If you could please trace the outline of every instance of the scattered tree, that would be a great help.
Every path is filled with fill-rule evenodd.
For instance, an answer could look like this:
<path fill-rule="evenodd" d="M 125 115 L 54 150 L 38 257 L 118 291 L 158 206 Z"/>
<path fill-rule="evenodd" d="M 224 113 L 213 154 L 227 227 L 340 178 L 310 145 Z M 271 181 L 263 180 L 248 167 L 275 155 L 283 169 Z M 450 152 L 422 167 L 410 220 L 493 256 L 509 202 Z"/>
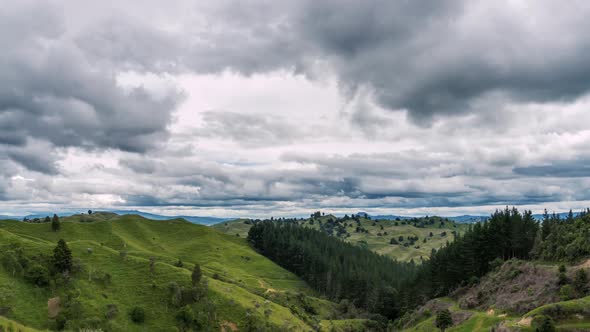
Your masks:
<path fill-rule="evenodd" d="M 445 309 L 438 312 L 436 318 L 435 323 L 436 327 L 440 329 L 443 332 L 448 328 L 452 326 L 453 325 L 453 321 L 450 313 L 448 309 Z"/>
<path fill-rule="evenodd" d="M 572 284 L 579 297 L 581 297 L 585 296 L 588 292 L 589 288 L 588 283 L 588 276 L 586 271 L 584 268 L 580 268 L 582 269 L 577 270 L 575 274 L 574 279 Z"/>
<path fill-rule="evenodd" d="M 130 319 L 135 323 L 140 324 L 144 322 L 145 320 L 145 312 L 143 308 L 141 307 L 135 306 L 137 307 L 134 307 L 130 310 L 129 315 Z"/>
<path fill-rule="evenodd" d="M 57 245 L 54 250 L 53 261 L 54 266 L 57 271 L 63 273 L 70 272 L 72 267 L 72 255 L 71 251 L 64 240 L 60 239 Z"/>
<path fill-rule="evenodd" d="M 202 277 L 202 272 L 199 264 L 195 264 L 193 271 L 191 275 L 191 278 L 193 286 L 197 286 L 199 283 Z"/>
<path fill-rule="evenodd" d="M 56 232 L 60 230 L 60 221 L 58 216 L 56 215 L 58 214 L 54 214 L 52 219 L 51 224 L 52 231 Z"/>

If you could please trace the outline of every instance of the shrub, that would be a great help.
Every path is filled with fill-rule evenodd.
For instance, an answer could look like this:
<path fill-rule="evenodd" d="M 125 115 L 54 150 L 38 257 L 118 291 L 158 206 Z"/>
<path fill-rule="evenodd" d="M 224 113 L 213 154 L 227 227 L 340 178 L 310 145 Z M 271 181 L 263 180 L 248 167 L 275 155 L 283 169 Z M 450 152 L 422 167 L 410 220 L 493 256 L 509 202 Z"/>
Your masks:
<path fill-rule="evenodd" d="M 589 288 L 588 283 L 588 276 L 586 270 L 582 268 L 577 271 L 576 271 L 573 282 L 573 286 L 575 290 L 578 294 L 581 297 L 585 296 L 588 292 Z"/>
<path fill-rule="evenodd" d="M 202 272 L 199 264 L 195 264 L 193 271 L 191 275 L 191 279 L 193 286 L 196 286 L 200 281 L 202 277 Z"/>
<path fill-rule="evenodd" d="M 177 313 L 175 317 L 179 324 L 183 329 L 188 328 L 190 327 L 194 319 L 193 313 L 187 305 L 180 310 Z"/>
<path fill-rule="evenodd" d="M 65 329 L 67 323 L 67 319 L 64 314 L 60 314 L 56 317 L 55 321 L 56 329 L 57 331 L 61 331 Z"/>
<path fill-rule="evenodd" d="M 114 304 L 107 304 L 106 307 L 105 314 L 105 318 L 108 320 L 114 319 L 117 316 L 118 312 L 118 307 Z"/>
<path fill-rule="evenodd" d="M 571 285 L 567 284 L 568 285 L 563 285 L 560 289 L 559 294 L 561 299 L 565 301 L 565 300 L 569 300 L 575 298 L 575 291 L 573 287 Z"/>
<path fill-rule="evenodd" d="M 145 312 L 143 308 L 142 307 L 138 307 L 136 306 L 130 310 L 129 315 L 130 319 L 135 323 L 140 324 L 144 322 L 145 320 Z"/>
<path fill-rule="evenodd" d="M 554 332 L 556 331 L 555 324 L 552 318 L 549 317 L 544 315 L 540 315 L 540 316 L 535 317 L 532 322 L 532 325 L 535 329 L 535 331 L 542 332 Z"/>
<path fill-rule="evenodd" d="M 570 280 L 569 279 L 565 273 L 566 272 L 559 272 L 558 277 L 557 284 L 561 286 L 564 285 L 569 284 Z"/>
<path fill-rule="evenodd" d="M 453 325 L 453 321 L 450 313 L 449 310 L 445 309 L 438 312 L 435 320 L 435 324 L 440 330 L 444 332 L 447 328 L 452 326 Z"/>
<path fill-rule="evenodd" d="M 26 270 L 25 279 L 29 282 L 37 286 L 41 287 L 45 287 L 49 285 L 49 274 L 47 268 L 44 267 L 38 264 L 34 264 Z"/>
<path fill-rule="evenodd" d="M 179 258 L 177 262 L 174 265 L 174 266 L 182 268 L 184 265 L 181 259 Z"/>
<path fill-rule="evenodd" d="M 496 258 L 491 262 L 489 264 L 491 269 L 494 270 L 495 270 L 501 266 L 503 266 L 502 265 L 504 261 L 500 258 Z"/>

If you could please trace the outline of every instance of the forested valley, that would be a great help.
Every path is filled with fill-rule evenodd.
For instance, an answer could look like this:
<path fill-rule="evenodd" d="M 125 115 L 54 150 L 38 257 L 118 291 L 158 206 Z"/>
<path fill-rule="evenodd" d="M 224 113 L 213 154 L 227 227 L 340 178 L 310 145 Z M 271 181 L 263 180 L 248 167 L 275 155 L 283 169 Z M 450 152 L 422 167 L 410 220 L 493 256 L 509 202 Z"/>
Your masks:
<path fill-rule="evenodd" d="M 429 258 L 420 264 L 399 262 L 368 251 L 315 230 L 299 226 L 289 221 L 258 221 L 249 231 L 248 240 L 254 248 L 283 267 L 295 273 L 324 295 L 335 301 L 349 301 L 358 307 L 376 314 L 376 320 L 383 322 L 395 320 L 432 299 L 446 296 L 459 288 L 477 284 L 481 278 L 504 262 L 513 259 L 528 261 L 555 261 L 574 263 L 590 255 L 590 214 L 588 210 L 574 215 L 571 211 L 566 219 L 546 212 L 541 221 L 534 220 L 531 211 L 520 211 L 515 208 L 495 211 L 487 221 L 471 225 L 468 230 L 438 250 L 433 249 Z M 578 297 L 585 296 L 586 292 L 578 292 Z"/>

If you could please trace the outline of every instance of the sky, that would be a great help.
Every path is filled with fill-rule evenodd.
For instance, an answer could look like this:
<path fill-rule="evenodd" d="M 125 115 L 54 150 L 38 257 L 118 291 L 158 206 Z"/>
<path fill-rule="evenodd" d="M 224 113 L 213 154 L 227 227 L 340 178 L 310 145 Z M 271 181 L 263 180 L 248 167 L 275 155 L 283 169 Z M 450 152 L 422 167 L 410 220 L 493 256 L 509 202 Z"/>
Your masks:
<path fill-rule="evenodd" d="M 590 206 L 590 25 L 590 2 L 581 0 L 564 4 L 554 1 L 293 0 L 205 1 L 82 1 L 0 0 L 0 197 L 0 214 L 97 209 L 137 209 L 152 213 L 232 217 L 304 216 L 316 210 L 339 214 L 366 211 L 373 214 L 430 215 L 488 214 L 510 204 L 538 212 L 579 210 Z"/>

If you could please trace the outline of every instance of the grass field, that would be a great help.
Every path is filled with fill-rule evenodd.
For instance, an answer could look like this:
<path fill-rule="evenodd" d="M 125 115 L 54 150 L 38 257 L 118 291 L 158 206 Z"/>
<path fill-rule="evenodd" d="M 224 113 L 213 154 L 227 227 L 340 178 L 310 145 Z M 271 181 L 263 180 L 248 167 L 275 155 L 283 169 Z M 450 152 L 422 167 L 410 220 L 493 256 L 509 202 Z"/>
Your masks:
<path fill-rule="evenodd" d="M 369 233 L 359 233 L 355 232 L 357 224 L 351 221 L 345 223 L 350 226 L 345 227 L 350 236 L 343 239 L 354 244 L 366 245 L 372 251 L 403 261 L 413 260 L 419 262 L 421 257 L 426 260 L 433 249 L 438 249 L 445 245 L 447 241 L 453 241 L 453 230 L 462 234 L 470 226 L 449 221 L 436 217 L 431 217 L 436 220 L 434 224 L 421 228 L 407 223 L 403 225 L 402 221 L 386 220 L 371 220 L 364 218 L 360 218 L 360 225 Z M 211 226 L 215 229 L 232 236 L 246 238 L 251 225 L 243 219 L 233 221 L 224 222 Z M 332 216 L 323 216 L 310 223 L 309 219 L 303 221 L 297 221 L 303 226 L 319 229 L 319 221 L 325 222 L 329 218 L 336 218 Z M 418 238 L 414 245 L 404 246 L 409 236 Z M 394 245 L 390 244 L 391 237 L 397 240 L 403 235 L 404 241 Z M 445 232 L 445 236 L 440 235 Z"/>
<path fill-rule="evenodd" d="M 98 215 L 84 217 L 86 222 L 79 222 L 80 216 L 63 218 L 60 232 L 52 232 L 48 223 L 36 224 L 5 220 L 0 221 L 0 245 L 19 242 L 28 254 L 50 254 L 59 238 L 66 240 L 75 258 L 80 260 L 84 270 L 73 278 L 72 285 L 83 308 L 82 312 L 89 325 L 98 324 L 116 331 L 165 331 L 176 325 L 173 311 L 166 302 L 167 284 L 172 281 L 185 286 L 189 286 L 191 269 L 195 263 L 200 264 L 208 282 L 208 302 L 202 305 L 216 309 L 214 320 L 228 326 L 244 327 L 249 313 L 273 326 L 299 331 L 310 330 L 312 325 L 319 322 L 332 312 L 333 303 L 316 298 L 311 290 L 298 278 L 252 250 L 243 238 L 225 235 L 206 226 L 195 225 L 183 220 L 153 221 L 131 215 L 102 217 Z M 6 318 L 37 329 L 46 329 L 53 326 L 47 312 L 48 298 L 65 295 L 59 287 L 53 290 L 35 287 L 0 267 L 0 307 L 7 311 Z M 297 313 L 296 294 L 304 294 L 320 313 L 315 317 Z M 129 321 L 127 311 L 138 305 L 146 308 L 146 322 L 140 326 Z M 110 321 L 105 322 L 105 307 L 114 303 L 120 313 Z M 112 282 L 104 287 L 91 277 L 108 272 L 112 277 Z M 183 269 L 173 265 L 179 258 L 185 263 Z M 150 271 L 150 258 L 155 259 L 155 268 Z M 218 331 L 220 326 L 210 328 Z M 121 252 L 127 252 L 123 258 Z"/>

